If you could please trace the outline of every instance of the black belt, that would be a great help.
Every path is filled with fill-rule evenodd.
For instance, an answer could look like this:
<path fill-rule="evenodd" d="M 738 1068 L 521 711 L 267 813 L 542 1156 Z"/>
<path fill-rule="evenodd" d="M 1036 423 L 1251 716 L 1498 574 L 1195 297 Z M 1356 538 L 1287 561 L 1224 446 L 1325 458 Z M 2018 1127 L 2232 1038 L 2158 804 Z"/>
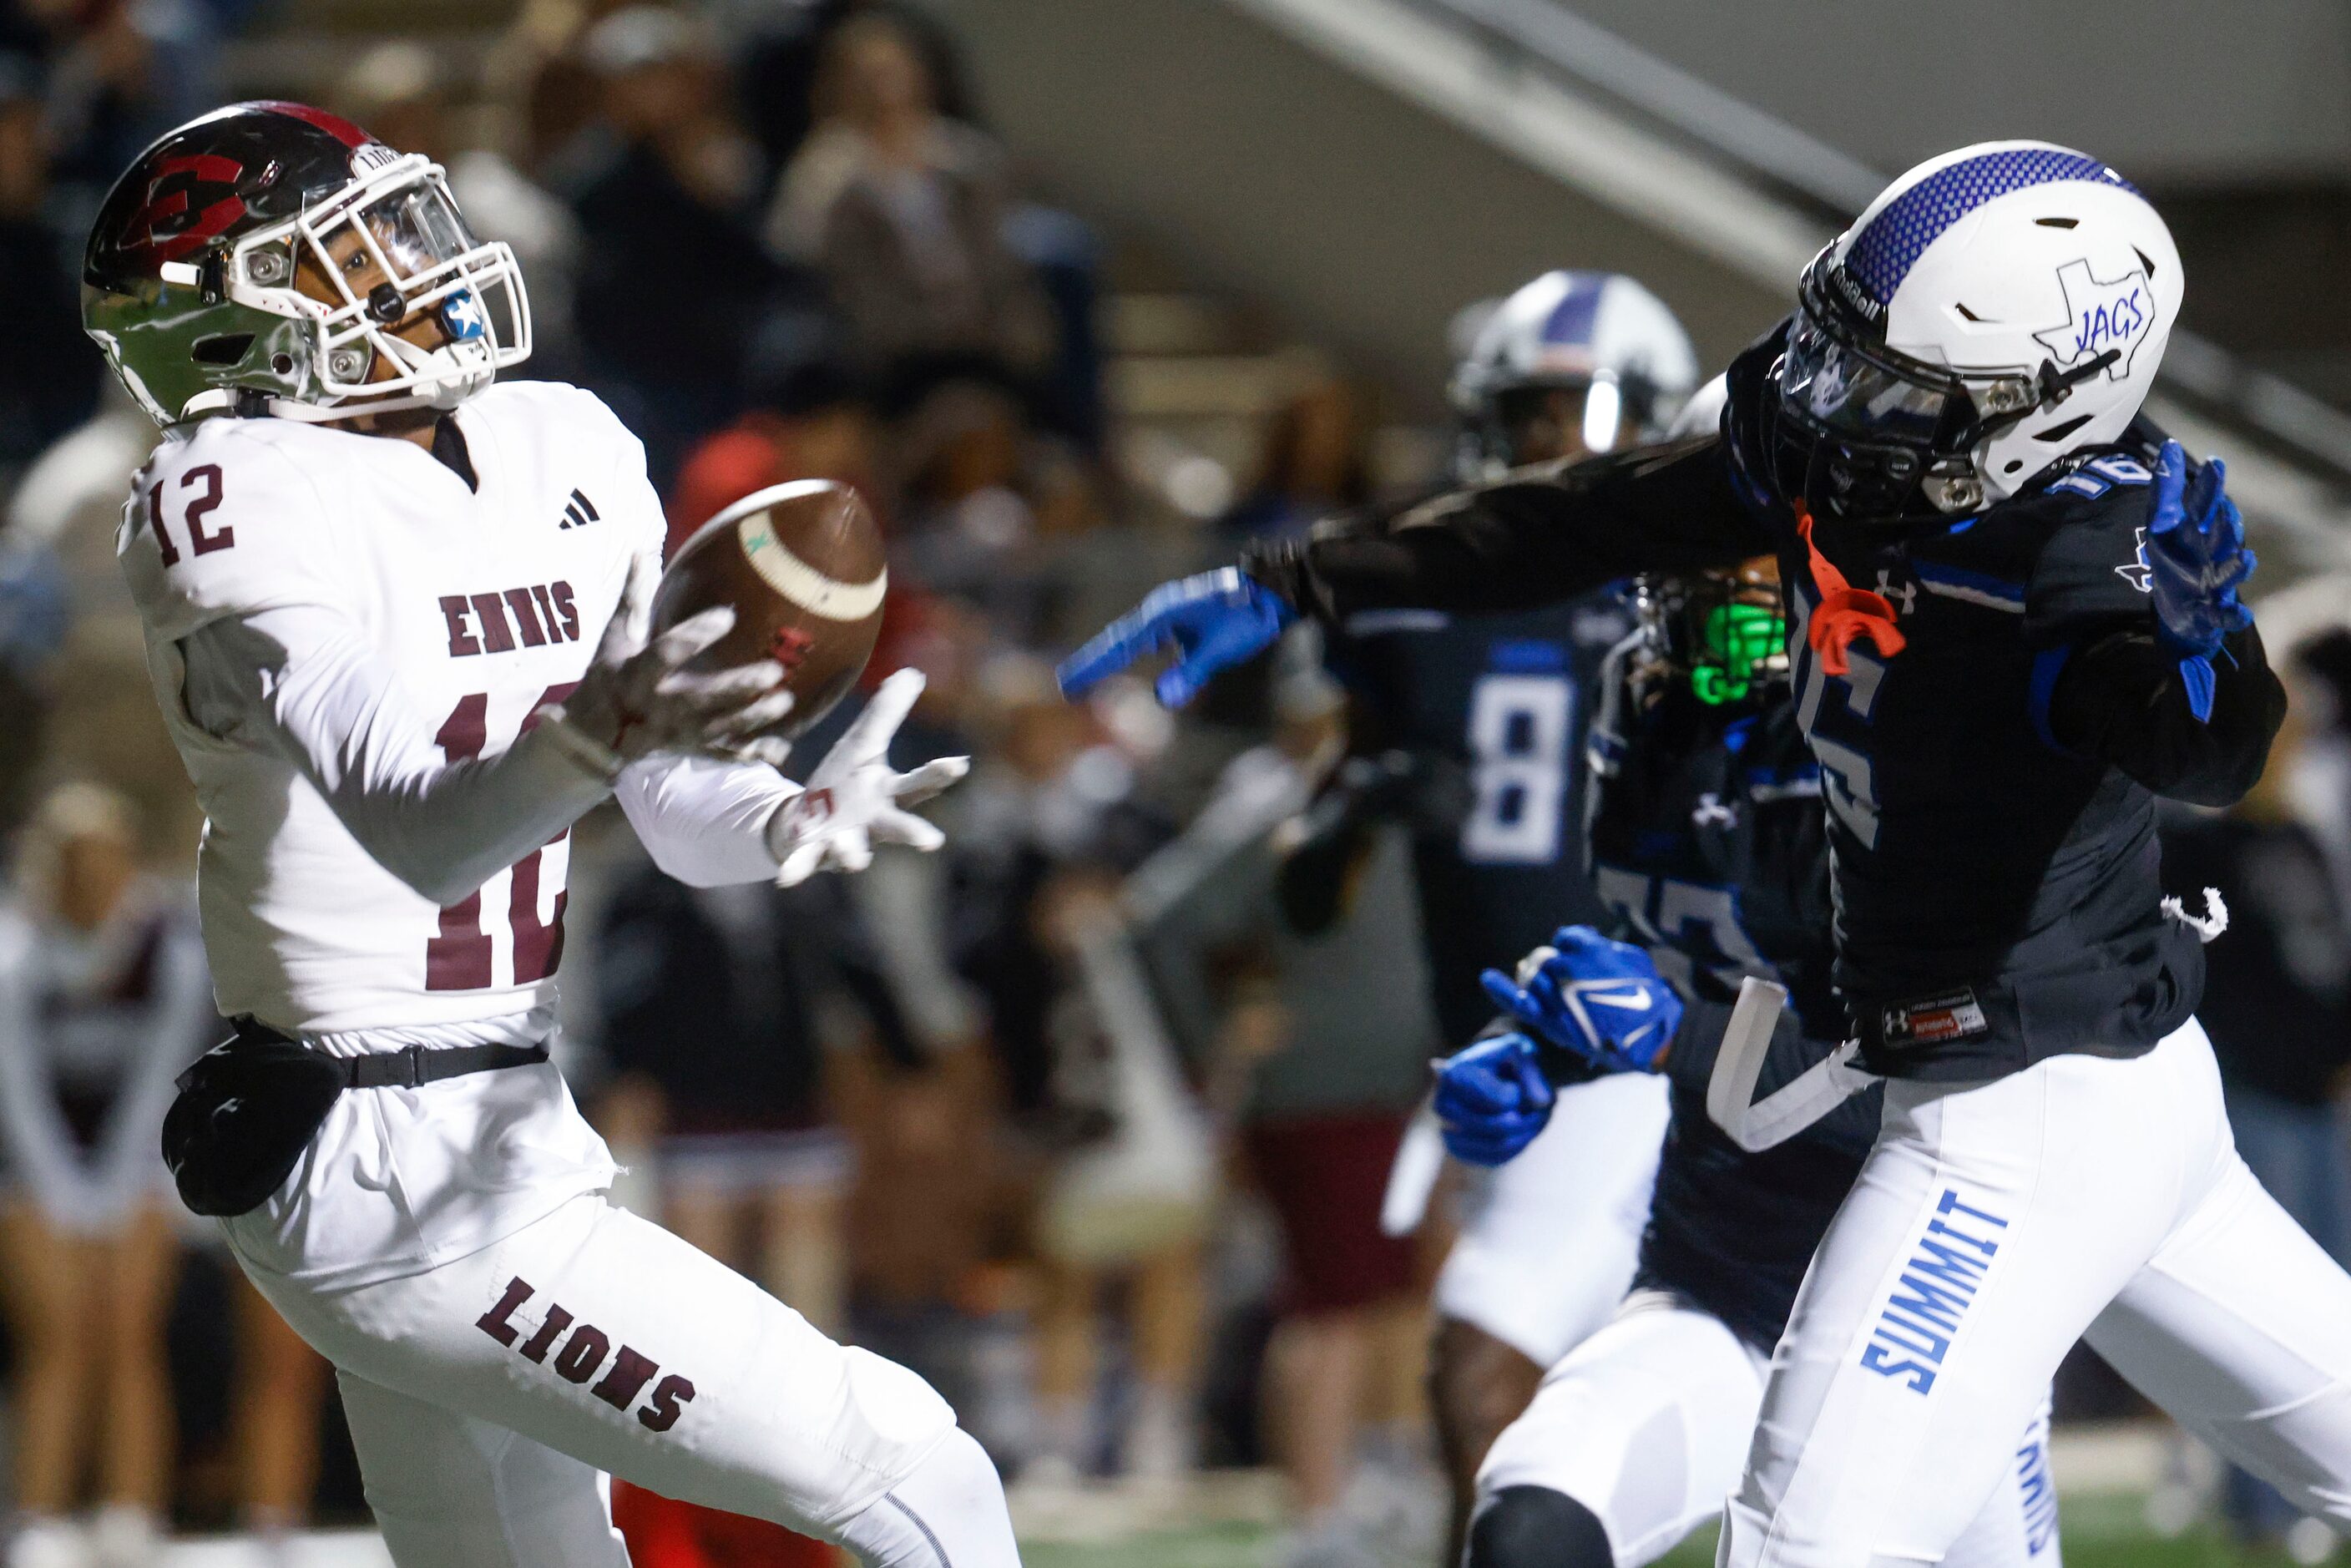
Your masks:
<path fill-rule="evenodd" d="M 412 1046 L 394 1051 L 371 1053 L 348 1058 L 321 1057 L 340 1071 L 346 1089 L 409 1088 L 479 1072 L 540 1064 L 549 1060 L 549 1049 L 544 1042 L 528 1047 L 500 1043 L 441 1048 Z M 260 1040 L 298 1044 L 290 1038 L 246 1016 L 234 1020 L 238 1033 Z"/>

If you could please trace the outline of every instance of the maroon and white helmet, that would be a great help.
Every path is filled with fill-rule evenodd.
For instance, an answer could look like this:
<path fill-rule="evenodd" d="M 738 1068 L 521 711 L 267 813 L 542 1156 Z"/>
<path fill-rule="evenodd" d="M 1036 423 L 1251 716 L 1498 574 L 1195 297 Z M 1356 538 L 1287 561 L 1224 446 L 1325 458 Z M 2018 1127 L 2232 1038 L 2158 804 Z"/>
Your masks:
<path fill-rule="evenodd" d="M 233 411 L 322 422 L 411 407 L 452 407 L 530 353 L 530 319 L 525 287 L 509 247 L 474 239 L 451 195 L 442 169 L 423 155 L 399 153 L 345 120 L 302 104 L 266 101 L 231 105 L 173 130 L 147 149 L 115 184 L 94 224 L 84 260 L 84 324 L 134 398 L 162 425 Z"/>

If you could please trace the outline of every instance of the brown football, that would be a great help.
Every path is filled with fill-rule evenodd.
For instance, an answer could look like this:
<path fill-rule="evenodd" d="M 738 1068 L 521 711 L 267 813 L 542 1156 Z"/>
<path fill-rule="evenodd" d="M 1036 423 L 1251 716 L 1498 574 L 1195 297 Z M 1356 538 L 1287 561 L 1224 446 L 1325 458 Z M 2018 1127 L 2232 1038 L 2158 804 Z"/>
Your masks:
<path fill-rule="evenodd" d="M 687 666 L 697 671 L 713 671 L 770 658 L 782 664 L 796 705 L 774 732 L 790 739 L 810 727 L 850 690 L 872 653 L 881 627 L 886 582 L 885 549 L 871 511 L 852 488 L 836 482 L 811 479 L 772 486 L 736 502 L 703 525 L 677 551 L 664 571 L 653 602 L 655 633 L 717 604 L 734 607 L 737 619 L 727 634 Z"/>

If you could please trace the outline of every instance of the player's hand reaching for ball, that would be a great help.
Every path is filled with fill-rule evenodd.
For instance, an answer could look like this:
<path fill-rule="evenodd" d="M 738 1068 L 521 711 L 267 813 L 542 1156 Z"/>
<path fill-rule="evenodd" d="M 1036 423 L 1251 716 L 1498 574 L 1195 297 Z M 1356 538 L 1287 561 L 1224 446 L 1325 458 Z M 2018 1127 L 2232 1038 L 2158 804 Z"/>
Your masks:
<path fill-rule="evenodd" d="M 711 674 L 688 674 L 681 667 L 724 637 L 734 624 L 735 612 L 722 606 L 699 612 L 648 641 L 652 598 L 659 579 L 658 569 L 642 557 L 632 562 L 619 602 L 583 678 L 564 703 L 549 711 L 549 721 L 572 755 L 612 778 L 627 763 L 654 752 L 674 752 L 776 762 L 782 757 L 759 737 L 790 712 L 794 697 L 780 685 L 786 672 L 776 662 L 761 661 Z"/>
<path fill-rule="evenodd" d="M 1522 1028 L 1604 1071 L 1646 1071 L 1656 1068 L 1671 1043 L 1684 1008 L 1680 998 L 1658 974 L 1648 954 L 1637 946 L 1605 937 L 1590 926 L 1577 925 L 1559 929 L 1551 946 L 1538 947 L 1520 964 L 1516 978 L 1489 968 L 1480 977 L 1489 997 Z"/>
<path fill-rule="evenodd" d="M 860 715 L 813 770 L 805 790 L 777 809 L 767 828 L 768 843 L 778 864 L 778 885 L 791 886 L 823 870 L 861 871 L 872 862 L 873 843 L 893 841 L 927 852 L 941 848 L 946 837 L 937 827 L 906 810 L 948 788 L 969 770 L 966 757 L 940 758 L 904 774 L 893 770 L 886 758 L 890 742 L 925 685 L 925 676 L 915 669 L 900 669 L 883 682 Z"/>

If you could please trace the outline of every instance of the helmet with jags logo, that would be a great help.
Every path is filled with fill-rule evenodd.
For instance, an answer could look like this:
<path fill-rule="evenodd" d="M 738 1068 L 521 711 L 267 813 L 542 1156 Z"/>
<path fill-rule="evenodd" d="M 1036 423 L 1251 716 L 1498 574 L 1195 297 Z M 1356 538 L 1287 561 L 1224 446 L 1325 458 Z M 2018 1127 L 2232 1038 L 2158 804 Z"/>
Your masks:
<path fill-rule="evenodd" d="M 1897 179 L 1805 271 L 1768 415 L 1782 491 L 1819 516 L 1894 524 L 1968 514 L 2014 494 L 2070 452 L 2116 441 L 2139 408 L 2158 369 L 2182 298 L 2182 270 L 2168 228 L 2147 199 L 2119 173 L 2092 157 L 2043 141 L 1979 143 L 1927 162 Z"/>
<path fill-rule="evenodd" d="M 147 149 L 114 185 L 92 226 L 83 266 L 83 323 L 134 399 L 162 426 L 226 412 L 322 421 L 409 408 L 454 406 L 530 352 L 528 300 L 511 250 L 471 236 L 437 165 L 421 155 L 402 155 L 342 119 L 298 103 L 249 102 L 221 109 L 171 131 Z"/>

